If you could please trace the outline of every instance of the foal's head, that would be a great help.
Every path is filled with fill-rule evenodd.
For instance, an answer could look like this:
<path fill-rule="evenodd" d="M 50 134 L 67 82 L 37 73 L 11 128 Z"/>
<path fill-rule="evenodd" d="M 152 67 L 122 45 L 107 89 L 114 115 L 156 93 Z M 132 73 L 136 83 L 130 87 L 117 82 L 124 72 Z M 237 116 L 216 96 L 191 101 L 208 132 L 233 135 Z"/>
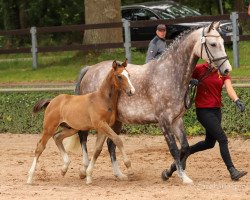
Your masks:
<path fill-rule="evenodd" d="M 128 96 L 132 96 L 134 94 L 135 90 L 135 89 L 132 84 L 129 77 L 131 77 L 126 69 L 126 65 L 127 67 L 128 60 L 127 59 L 121 64 L 117 63 L 116 61 L 113 61 L 112 68 L 113 66 L 114 83 L 115 87 L 121 90 L 124 90 Z"/>
<path fill-rule="evenodd" d="M 213 22 L 207 27 L 202 28 L 202 32 L 200 36 L 201 39 L 196 43 L 195 52 L 196 55 L 201 58 L 205 60 L 209 63 L 212 68 L 214 68 L 218 69 L 221 75 L 227 75 L 232 69 L 232 68 L 228 60 L 227 54 L 226 54 L 224 46 L 224 41 L 220 34 L 219 34 L 218 30 L 220 23 L 221 22 Z"/>

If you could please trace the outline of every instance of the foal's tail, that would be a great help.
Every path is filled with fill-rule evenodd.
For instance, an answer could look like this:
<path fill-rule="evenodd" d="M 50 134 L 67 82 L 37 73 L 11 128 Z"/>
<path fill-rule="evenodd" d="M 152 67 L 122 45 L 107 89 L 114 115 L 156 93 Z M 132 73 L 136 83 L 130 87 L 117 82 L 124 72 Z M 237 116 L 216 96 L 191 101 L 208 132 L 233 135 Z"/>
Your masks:
<path fill-rule="evenodd" d="M 64 139 L 63 142 L 63 143 L 65 147 L 66 151 L 69 151 L 73 153 L 77 153 L 81 152 L 80 149 L 81 149 L 81 145 L 80 140 L 78 134 L 74 134 L 76 135 L 73 135 Z"/>
<path fill-rule="evenodd" d="M 87 72 L 89 68 L 89 66 L 85 66 L 87 67 L 82 68 L 78 77 L 76 84 L 75 90 L 75 94 L 80 95 L 81 94 L 80 87 L 82 79 Z"/>
<path fill-rule="evenodd" d="M 33 113 L 36 113 L 40 111 L 41 109 L 46 108 L 51 101 L 50 99 L 43 99 L 39 100 L 34 106 L 33 109 Z"/>

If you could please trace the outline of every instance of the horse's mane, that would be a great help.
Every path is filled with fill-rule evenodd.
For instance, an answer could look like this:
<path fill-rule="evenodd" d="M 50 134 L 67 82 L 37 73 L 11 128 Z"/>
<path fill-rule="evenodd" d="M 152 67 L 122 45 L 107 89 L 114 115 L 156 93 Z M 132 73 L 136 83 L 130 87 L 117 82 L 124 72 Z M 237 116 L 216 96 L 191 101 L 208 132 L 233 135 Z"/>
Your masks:
<path fill-rule="evenodd" d="M 194 31 L 202 27 L 194 27 L 190 29 L 184 31 L 180 34 L 168 45 L 163 53 L 159 58 L 163 57 L 173 51 L 177 49 L 178 48 L 180 43 L 187 38 L 188 35 Z"/>

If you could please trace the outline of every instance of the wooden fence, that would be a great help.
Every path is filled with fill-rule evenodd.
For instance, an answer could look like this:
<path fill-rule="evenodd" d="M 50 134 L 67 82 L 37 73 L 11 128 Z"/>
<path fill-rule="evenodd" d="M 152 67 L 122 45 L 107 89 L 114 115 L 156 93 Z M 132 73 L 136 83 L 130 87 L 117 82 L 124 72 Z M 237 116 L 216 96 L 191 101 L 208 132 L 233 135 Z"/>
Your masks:
<path fill-rule="evenodd" d="M 86 30 L 94 29 L 113 28 L 122 28 L 125 24 L 122 22 L 115 22 L 117 23 L 94 24 L 71 25 L 65 26 L 43 27 L 36 27 L 36 33 L 39 38 L 39 34 L 56 33 L 78 31 L 82 32 Z M 135 21 L 130 21 L 130 27 L 140 27 L 155 26 L 161 23 L 168 25 L 179 23 L 197 22 L 208 21 L 230 20 L 230 15 L 208 16 L 196 16 L 183 18 L 164 20 L 157 20 Z M 96 49 L 124 48 L 124 43 L 101 43 L 103 44 L 75 45 L 53 46 L 37 46 L 36 49 L 37 52 L 48 52 L 71 51 L 88 51 Z M 4 30 L 0 31 L 0 36 L 8 36 L 17 37 L 30 36 L 32 30 L 28 28 L 27 29 L 9 30 Z M 17 48 L 12 48 L 8 49 L 0 48 L 0 54 L 23 53 L 31 53 L 31 48 L 27 47 L 19 47 Z M 131 41 L 130 47 L 144 48 L 147 47 L 149 41 Z M 239 13 L 239 21 L 243 20 L 250 19 L 250 16 L 245 13 Z M 238 40 L 243 41 L 250 40 L 250 35 L 240 35 Z M 229 42 L 231 38 L 229 36 L 224 39 Z"/>

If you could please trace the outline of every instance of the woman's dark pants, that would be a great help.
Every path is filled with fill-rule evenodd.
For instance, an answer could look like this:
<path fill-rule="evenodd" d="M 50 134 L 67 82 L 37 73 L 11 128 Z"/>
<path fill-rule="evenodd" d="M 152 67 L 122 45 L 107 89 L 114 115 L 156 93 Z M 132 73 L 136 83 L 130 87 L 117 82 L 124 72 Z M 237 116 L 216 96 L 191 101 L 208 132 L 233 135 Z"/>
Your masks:
<path fill-rule="evenodd" d="M 228 140 L 226 135 L 222 129 L 221 124 L 221 109 L 219 108 L 196 108 L 196 112 L 198 121 L 202 124 L 206 131 L 206 136 L 204 141 L 201 141 L 191 146 L 190 147 L 190 154 L 197 153 L 195 152 L 202 151 L 212 148 L 215 146 L 216 141 L 218 141 L 220 149 L 220 152 L 226 166 L 227 166 L 227 170 L 234 166 L 232 162 L 228 147 Z"/>

